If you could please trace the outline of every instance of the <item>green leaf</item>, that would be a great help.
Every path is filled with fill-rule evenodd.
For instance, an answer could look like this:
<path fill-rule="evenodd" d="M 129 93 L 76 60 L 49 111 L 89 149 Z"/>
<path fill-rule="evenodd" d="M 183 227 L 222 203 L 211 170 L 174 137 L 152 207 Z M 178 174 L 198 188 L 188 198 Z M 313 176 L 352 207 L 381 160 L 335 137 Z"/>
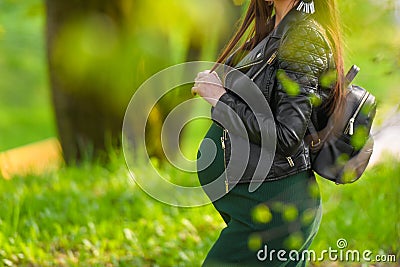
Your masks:
<path fill-rule="evenodd" d="M 286 93 L 290 96 L 296 96 L 300 94 L 300 85 L 288 77 L 285 71 L 283 70 L 278 70 L 277 75 L 278 80 L 280 81 Z"/>
<path fill-rule="evenodd" d="M 368 138 L 369 133 L 368 132 L 367 128 L 364 126 L 359 126 L 357 127 L 356 127 L 353 135 L 351 138 L 351 144 L 358 150 L 362 148 L 365 144 Z"/>
<path fill-rule="evenodd" d="M 282 216 L 284 220 L 290 222 L 295 221 L 298 217 L 298 213 L 299 215 L 298 209 L 293 205 L 286 205 L 286 206 L 283 212 Z"/>
<path fill-rule="evenodd" d="M 288 249 L 292 250 L 296 250 L 300 249 L 304 241 L 303 234 L 300 232 L 294 232 L 296 233 L 292 233 L 284 242 L 284 246 Z"/>
<path fill-rule="evenodd" d="M 259 205 L 253 209 L 252 214 L 253 221 L 259 223 L 265 224 L 269 223 L 272 219 L 272 214 L 268 206 L 264 204 L 261 204 Z"/>
<path fill-rule="evenodd" d="M 262 240 L 261 236 L 257 234 L 254 234 L 250 236 L 248 240 L 248 248 L 253 251 L 256 251 L 260 249 L 262 245 Z"/>

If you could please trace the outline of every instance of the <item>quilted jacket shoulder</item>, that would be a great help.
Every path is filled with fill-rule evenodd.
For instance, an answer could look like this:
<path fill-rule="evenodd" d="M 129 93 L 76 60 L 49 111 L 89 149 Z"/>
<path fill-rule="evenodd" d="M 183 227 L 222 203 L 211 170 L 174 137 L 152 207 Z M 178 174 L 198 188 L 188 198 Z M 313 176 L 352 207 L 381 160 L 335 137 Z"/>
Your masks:
<path fill-rule="evenodd" d="M 305 78 L 310 78 L 310 76 L 317 78 L 325 71 L 329 68 L 329 62 L 332 52 L 328 43 L 324 35 L 323 29 L 315 22 L 312 20 L 307 21 L 303 21 L 291 27 L 285 36 L 284 35 L 279 48 L 278 58 L 279 62 L 278 68 L 286 70 L 288 72 L 293 72 L 309 76 Z M 298 81 L 299 76 L 294 77 L 294 79 L 301 84 L 310 88 L 317 86 L 318 79 L 299 79 Z"/>

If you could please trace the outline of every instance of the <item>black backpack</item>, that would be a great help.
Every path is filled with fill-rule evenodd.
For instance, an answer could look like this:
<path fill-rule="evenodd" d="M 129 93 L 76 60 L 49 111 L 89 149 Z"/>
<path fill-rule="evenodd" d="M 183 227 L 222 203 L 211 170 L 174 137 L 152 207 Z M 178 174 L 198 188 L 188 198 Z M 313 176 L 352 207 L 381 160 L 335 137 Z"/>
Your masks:
<path fill-rule="evenodd" d="M 346 76 L 346 81 L 348 85 L 348 89 L 344 98 L 343 107 L 339 112 L 335 112 L 328 120 L 327 126 L 321 131 L 317 132 L 311 121 L 309 127 L 310 135 L 305 140 L 309 143 L 312 169 L 323 178 L 330 180 L 338 184 L 352 183 L 360 178 L 367 166 L 373 150 L 373 139 L 370 133 L 373 120 L 375 116 L 377 106 L 375 97 L 362 87 L 354 85 L 350 85 L 354 78 L 358 73 L 360 69 L 354 65 Z"/>

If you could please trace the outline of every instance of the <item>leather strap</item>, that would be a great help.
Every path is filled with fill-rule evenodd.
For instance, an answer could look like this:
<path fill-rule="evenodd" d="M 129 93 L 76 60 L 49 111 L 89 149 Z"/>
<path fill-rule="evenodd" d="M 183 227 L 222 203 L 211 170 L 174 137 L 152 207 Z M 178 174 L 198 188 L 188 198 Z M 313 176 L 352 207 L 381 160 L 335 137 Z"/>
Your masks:
<path fill-rule="evenodd" d="M 311 144 L 313 147 L 319 145 L 319 144 L 321 141 L 319 137 L 318 133 L 312 121 L 312 119 L 311 118 L 308 125 L 308 129 L 312 139 L 312 143 Z"/>

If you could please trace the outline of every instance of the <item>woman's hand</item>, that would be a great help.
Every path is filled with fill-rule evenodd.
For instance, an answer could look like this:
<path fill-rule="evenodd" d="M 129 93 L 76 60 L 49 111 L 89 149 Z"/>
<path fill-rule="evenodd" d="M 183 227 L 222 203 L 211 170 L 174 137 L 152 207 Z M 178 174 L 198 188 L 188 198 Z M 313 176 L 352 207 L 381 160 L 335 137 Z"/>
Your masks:
<path fill-rule="evenodd" d="M 222 83 L 218 75 L 215 71 L 210 73 L 207 69 L 206 71 L 200 72 L 197 76 L 195 80 L 195 84 L 191 90 L 193 95 L 199 94 L 202 97 L 209 103 L 213 106 L 217 104 L 218 100 L 222 95 L 226 93 L 226 91 L 222 85 Z"/>

